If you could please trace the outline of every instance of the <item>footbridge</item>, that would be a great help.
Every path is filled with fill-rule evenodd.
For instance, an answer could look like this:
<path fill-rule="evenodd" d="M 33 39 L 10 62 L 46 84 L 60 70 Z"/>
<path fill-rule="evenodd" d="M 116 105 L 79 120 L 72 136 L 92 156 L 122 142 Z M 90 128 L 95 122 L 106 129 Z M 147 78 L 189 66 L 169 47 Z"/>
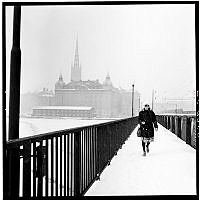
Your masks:
<path fill-rule="evenodd" d="M 155 141 L 150 144 L 150 151 L 145 158 L 142 154 L 141 140 L 136 135 L 138 123 L 138 116 L 93 125 L 54 131 L 28 137 L 19 138 L 19 116 L 20 94 L 20 73 L 21 61 L 20 38 L 20 28 L 21 6 L 14 6 L 14 12 L 13 35 L 13 44 L 11 55 L 10 90 L 9 115 L 9 135 L 8 140 L 5 139 L 3 145 L 4 149 L 3 158 L 3 194 L 6 200 L 9 196 L 14 199 L 21 197 L 84 196 L 99 195 L 146 195 L 177 194 L 181 195 L 185 194 L 196 195 L 198 192 L 198 180 L 197 182 L 198 171 L 196 166 L 199 141 L 197 121 L 196 116 L 192 115 L 157 115 L 157 120 L 159 124 L 158 132 L 155 132 Z M 3 12 L 5 15 L 5 7 Z"/>
<path fill-rule="evenodd" d="M 150 151 L 145 158 L 142 154 L 141 140 L 136 135 L 138 123 L 138 117 L 133 117 L 94 125 L 63 130 L 8 141 L 6 145 L 7 154 L 6 161 L 7 166 L 6 169 L 7 180 L 5 191 L 8 196 L 38 197 L 90 195 L 127 195 L 182 194 L 196 194 L 196 150 L 198 143 L 198 138 L 196 132 L 196 116 L 158 115 L 157 119 L 159 123 L 159 128 L 155 135 L 155 140 L 150 146 Z"/>

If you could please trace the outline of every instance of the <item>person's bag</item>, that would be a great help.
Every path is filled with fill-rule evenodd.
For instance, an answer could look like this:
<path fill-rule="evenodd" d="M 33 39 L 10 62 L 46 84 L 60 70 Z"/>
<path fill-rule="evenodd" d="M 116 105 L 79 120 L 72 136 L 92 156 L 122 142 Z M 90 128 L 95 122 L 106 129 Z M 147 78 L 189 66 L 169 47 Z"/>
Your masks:
<path fill-rule="evenodd" d="M 139 127 L 137 131 L 137 137 L 141 137 L 141 127 Z"/>

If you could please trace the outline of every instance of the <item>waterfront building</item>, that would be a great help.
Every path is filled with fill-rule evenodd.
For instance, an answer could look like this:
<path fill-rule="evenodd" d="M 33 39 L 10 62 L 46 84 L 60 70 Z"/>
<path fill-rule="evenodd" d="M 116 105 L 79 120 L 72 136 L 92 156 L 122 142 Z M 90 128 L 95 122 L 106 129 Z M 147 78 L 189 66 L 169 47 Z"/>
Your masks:
<path fill-rule="evenodd" d="M 95 108 L 97 117 L 124 117 L 131 116 L 131 105 L 132 107 L 131 100 L 132 102 L 131 96 L 131 92 L 125 90 L 119 89 L 113 86 L 109 73 L 107 74 L 105 79 L 103 83 L 101 83 L 97 80 L 91 80 L 83 81 L 81 77 L 81 67 L 79 61 L 78 45 L 78 41 L 76 41 L 76 44 L 74 61 L 71 67 L 71 81 L 66 84 L 63 79 L 62 74 L 60 74 L 59 78 L 55 85 L 55 102 L 54 102 L 56 106 L 89 106 Z M 139 103 L 138 101 L 139 97 L 139 93 L 135 91 L 134 96 L 134 109 L 136 114 L 139 110 Z"/>
<path fill-rule="evenodd" d="M 34 107 L 33 110 L 32 116 L 35 117 L 73 117 L 90 118 L 94 118 L 95 116 L 95 109 L 91 107 L 85 107 L 63 106 L 37 106 L 39 107 Z"/>
<path fill-rule="evenodd" d="M 71 66 L 71 78 L 70 82 L 66 83 L 63 78 L 62 74 L 60 74 L 57 81 L 56 80 L 54 91 L 48 90 L 47 88 L 43 88 L 42 92 L 25 94 L 21 95 L 21 99 L 20 112 L 21 115 L 39 115 L 36 113 L 44 113 L 44 115 L 51 112 L 53 113 L 57 111 L 53 110 L 53 106 L 59 106 L 59 113 L 62 113 L 61 109 L 65 107 L 65 112 L 71 112 L 70 110 L 66 111 L 66 107 L 90 107 L 94 113 L 90 115 L 102 118 L 118 118 L 131 117 L 132 111 L 132 91 L 128 91 L 121 88 L 118 88 L 113 85 L 110 74 L 109 73 L 105 76 L 105 80 L 101 84 L 98 79 L 96 80 L 82 80 L 82 68 L 80 64 L 78 44 L 78 39 L 76 43 L 74 61 Z M 140 107 L 139 106 L 139 93 L 136 91 L 134 91 L 134 116 L 138 115 Z M 47 110 L 40 108 L 40 111 L 35 108 L 39 106 L 52 106 L 51 111 Z M 66 115 L 69 116 L 74 117 L 72 114 Z M 80 111 L 76 111 L 77 113 Z"/>

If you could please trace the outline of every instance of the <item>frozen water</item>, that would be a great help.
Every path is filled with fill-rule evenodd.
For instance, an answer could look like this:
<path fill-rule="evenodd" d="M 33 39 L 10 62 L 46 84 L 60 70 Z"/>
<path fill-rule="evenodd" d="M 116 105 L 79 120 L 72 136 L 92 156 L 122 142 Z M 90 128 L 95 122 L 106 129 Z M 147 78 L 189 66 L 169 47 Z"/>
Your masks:
<path fill-rule="evenodd" d="M 115 119 L 82 119 L 62 118 L 20 118 L 19 132 L 20 136 L 18 137 L 25 137 L 40 134 L 49 132 L 61 130 L 78 127 L 102 123 L 114 120 Z M 8 117 L 7 119 L 7 130 L 8 128 Z"/>

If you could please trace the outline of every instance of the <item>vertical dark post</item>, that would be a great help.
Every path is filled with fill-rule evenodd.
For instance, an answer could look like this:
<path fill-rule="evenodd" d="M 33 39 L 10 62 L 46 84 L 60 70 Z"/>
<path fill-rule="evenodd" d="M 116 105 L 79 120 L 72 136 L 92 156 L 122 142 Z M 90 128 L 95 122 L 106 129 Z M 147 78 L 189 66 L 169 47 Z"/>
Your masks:
<path fill-rule="evenodd" d="M 186 132 L 187 122 L 187 118 L 188 117 L 184 116 L 182 118 L 182 125 L 181 129 L 182 127 L 181 134 L 181 139 L 184 141 L 186 141 Z"/>
<path fill-rule="evenodd" d="M 167 116 L 164 116 L 165 121 L 164 126 L 166 129 L 167 127 Z"/>
<path fill-rule="evenodd" d="M 19 138 L 19 117 L 20 97 L 20 80 L 21 64 L 21 60 L 20 39 L 20 31 L 21 11 L 21 7 L 19 6 L 15 6 L 14 8 L 13 37 L 13 44 L 11 52 L 11 57 L 10 78 L 10 90 L 9 111 L 9 139 L 15 139 Z"/>
<path fill-rule="evenodd" d="M 36 142 L 33 142 L 33 197 L 36 197 Z"/>
<path fill-rule="evenodd" d="M 10 76 L 10 89 L 9 110 L 9 140 L 19 138 L 19 118 L 20 96 L 20 83 L 21 61 L 20 39 L 20 34 L 21 12 L 21 6 L 16 6 L 14 7 L 13 28 L 13 44 L 11 52 Z M 10 153 L 8 163 L 8 196 L 11 196 L 15 197 L 19 196 L 19 178 L 20 166 L 19 153 L 18 149 L 14 149 L 10 151 Z"/>
<path fill-rule="evenodd" d="M 170 127 L 170 116 L 167 116 L 167 120 L 168 118 L 167 123 L 167 128 L 169 131 Z"/>
<path fill-rule="evenodd" d="M 138 104 L 139 110 L 140 112 L 140 95 L 139 97 L 138 101 L 139 100 Z"/>
<path fill-rule="evenodd" d="M 163 114 L 161 118 L 163 127 L 164 127 L 165 121 L 164 116 Z"/>
<path fill-rule="evenodd" d="M 153 111 L 154 101 L 154 90 L 152 90 L 152 109 Z"/>
<path fill-rule="evenodd" d="M 181 137 L 181 118 L 182 120 L 181 116 L 178 116 L 177 121 L 177 135 L 180 139 Z"/>
<path fill-rule="evenodd" d="M 28 143 L 23 145 L 23 153 L 24 151 L 23 156 L 23 197 L 31 197 L 31 143 Z"/>
<path fill-rule="evenodd" d="M 175 116 L 173 116 L 172 120 L 173 118 L 173 121 L 172 126 L 173 124 L 172 128 L 172 131 L 175 135 Z"/>
<path fill-rule="evenodd" d="M 81 132 L 75 132 L 74 135 L 74 194 L 75 196 L 79 196 L 80 194 L 80 189 L 81 173 L 81 166 L 80 162 L 81 156 Z"/>
<path fill-rule="evenodd" d="M 134 106 L 134 83 L 132 86 L 132 118 L 134 115 L 134 110 L 133 112 Z"/>
<path fill-rule="evenodd" d="M 174 132 L 177 136 L 178 134 L 178 128 L 177 123 L 178 117 L 176 115 L 174 118 L 175 130 Z"/>
<path fill-rule="evenodd" d="M 108 137 L 109 140 L 108 145 L 109 145 L 108 149 L 109 147 L 108 152 L 109 158 L 108 165 L 110 165 L 111 159 L 111 134 L 110 127 L 111 126 L 107 125 Z"/>
<path fill-rule="evenodd" d="M 46 173 L 45 168 L 45 147 L 43 145 L 43 141 L 40 141 L 40 146 L 37 147 L 37 169 L 36 173 L 38 178 L 37 191 L 37 195 L 38 197 L 42 197 L 43 193 L 43 175 L 44 177 Z"/>
<path fill-rule="evenodd" d="M 192 145 L 191 144 L 191 118 L 188 117 L 186 121 L 186 144 Z"/>
<path fill-rule="evenodd" d="M 97 127 L 96 134 L 96 172 L 97 180 L 100 180 L 100 135 L 101 137 L 100 132 L 100 127 Z"/>

